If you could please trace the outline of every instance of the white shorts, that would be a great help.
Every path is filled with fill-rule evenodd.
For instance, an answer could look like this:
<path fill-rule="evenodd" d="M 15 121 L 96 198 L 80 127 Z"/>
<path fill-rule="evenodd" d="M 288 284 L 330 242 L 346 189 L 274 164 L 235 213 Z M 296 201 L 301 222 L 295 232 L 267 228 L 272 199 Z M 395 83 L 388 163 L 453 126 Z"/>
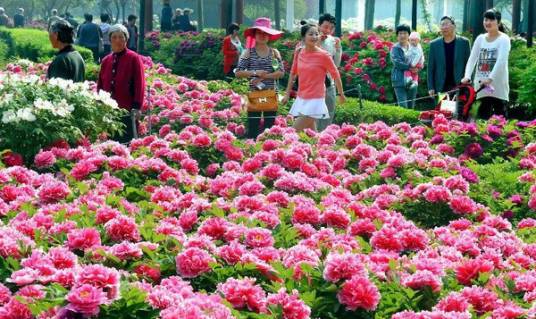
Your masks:
<path fill-rule="evenodd" d="M 325 102 L 325 98 L 308 99 L 304 99 L 297 97 L 292 106 L 289 112 L 289 114 L 295 117 L 305 116 L 317 119 L 325 119 L 329 118 L 329 112 L 327 106 Z"/>

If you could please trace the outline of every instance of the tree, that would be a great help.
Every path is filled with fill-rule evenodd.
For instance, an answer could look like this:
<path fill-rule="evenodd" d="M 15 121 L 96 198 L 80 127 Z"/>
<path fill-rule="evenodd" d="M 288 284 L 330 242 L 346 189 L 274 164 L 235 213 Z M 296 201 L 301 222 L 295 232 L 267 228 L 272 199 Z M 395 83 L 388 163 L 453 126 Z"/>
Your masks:
<path fill-rule="evenodd" d="M 521 8 L 521 0 L 513 0 L 512 9 L 512 29 L 514 33 L 520 33 L 520 28 Z"/>
<path fill-rule="evenodd" d="M 374 22 L 375 1 L 376 0 L 366 0 L 365 5 L 365 30 L 370 30 L 373 28 Z"/>
<path fill-rule="evenodd" d="M 399 25 L 400 24 L 401 12 L 401 0 L 396 0 L 395 18 L 395 27 Z"/>
<path fill-rule="evenodd" d="M 253 20 L 259 17 L 272 17 L 275 23 L 274 10 L 274 0 L 257 0 L 255 1 L 246 1 L 244 8 L 244 15 L 249 18 Z M 306 15 L 307 10 L 307 6 L 305 0 L 294 0 L 294 11 L 296 17 L 302 17 Z M 282 1 L 280 4 L 280 9 L 279 13 L 280 17 L 286 17 L 286 1 Z"/>

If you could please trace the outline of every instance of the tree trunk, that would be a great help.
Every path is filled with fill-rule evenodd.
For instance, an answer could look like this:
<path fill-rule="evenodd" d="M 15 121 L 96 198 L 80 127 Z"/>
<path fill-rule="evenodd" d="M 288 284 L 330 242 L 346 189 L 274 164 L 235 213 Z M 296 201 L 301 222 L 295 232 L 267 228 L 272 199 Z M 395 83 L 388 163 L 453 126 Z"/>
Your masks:
<path fill-rule="evenodd" d="M 473 41 L 479 35 L 484 32 L 483 21 L 483 17 L 482 19 L 483 14 L 485 11 L 485 4 L 483 1 L 479 0 L 472 0 L 471 2 L 471 6 L 472 18 L 471 25 L 473 37 Z"/>
<path fill-rule="evenodd" d="M 412 0 L 412 30 L 417 30 L 417 7 L 418 5 L 417 0 Z"/>
<path fill-rule="evenodd" d="M 231 22 L 232 24 L 232 1 L 230 0 L 221 0 L 220 5 L 221 28 L 226 29 Z"/>
<path fill-rule="evenodd" d="M 146 33 L 151 32 L 153 29 L 153 0 L 145 0 L 145 33 L 142 34 L 141 34 L 140 38 L 145 38 L 145 34 Z"/>
<path fill-rule="evenodd" d="M 336 0 L 335 12 L 336 22 L 335 34 L 338 38 L 339 37 L 342 35 L 342 0 Z"/>
<path fill-rule="evenodd" d="M 532 1 L 530 1 L 527 16 L 528 23 L 527 38 L 527 47 L 532 47 L 533 45 L 534 21 L 534 16 L 536 12 L 536 8 L 535 7 L 536 3 Z"/>
<path fill-rule="evenodd" d="M 319 15 L 321 15 L 326 12 L 326 4 L 325 0 L 319 0 Z"/>
<path fill-rule="evenodd" d="M 203 30 L 204 24 L 204 19 L 203 14 L 204 16 L 204 9 L 203 0 L 197 0 L 197 5 L 198 23 L 197 31 L 200 32 L 204 31 Z"/>
<path fill-rule="evenodd" d="M 466 32 L 467 31 L 469 30 L 470 20 L 470 0 L 464 0 L 463 19 L 462 30 Z"/>
<path fill-rule="evenodd" d="M 275 27 L 277 30 L 281 30 L 281 25 L 280 4 L 280 0 L 274 0 L 274 13 Z"/>
<path fill-rule="evenodd" d="M 395 27 L 399 25 L 400 24 L 401 12 L 401 0 L 396 0 L 395 18 Z"/>
<path fill-rule="evenodd" d="M 521 0 L 513 0 L 512 15 L 512 29 L 513 33 L 518 34 L 520 33 L 520 27 L 521 7 Z"/>
<path fill-rule="evenodd" d="M 294 0 L 287 0 L 286 5 L 286 29 L 289 31 L 293 31 L 294 27 Z"/>
<path fill-rule="evenodd" d="M 376 0 L 366 0 L 365 5 L 365 30 L 370 30 L 373 28 L 374 22 L 375 1 Z"/>
<path fill-rule="evenodd" d="M 236 23 L 241 24 L 245 23 L 244 22 L 244 0 L 236 0 L 235 14 L 236 16 Z"/>

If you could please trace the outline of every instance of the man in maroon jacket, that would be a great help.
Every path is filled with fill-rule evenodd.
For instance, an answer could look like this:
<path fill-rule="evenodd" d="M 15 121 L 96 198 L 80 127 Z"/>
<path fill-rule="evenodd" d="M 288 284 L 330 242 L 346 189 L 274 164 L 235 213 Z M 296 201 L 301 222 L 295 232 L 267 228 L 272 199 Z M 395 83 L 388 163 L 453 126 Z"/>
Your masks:
<path fill-rule="evenodd" d="M 139 119 L 140 114 L 140 110 L 143 106 L 145 90 L 145 79 L 143 63 L 140 56 L 135 52 L 128 49 L 127 44 L 129 35 L 127 30 L 123 25 L 117 24 L 110 27 L 109 32 L 112 53 L 105 57 L 102 61 L 97 86 L 98 90 L 103 90 L 111 93 L 112 97 L 116 100 L 119 106 L 129 111 L 130 115 L 123 117 L 123 122 L 126 126 L 126 132 L 122 137 L 114 136 L 113 138 L 122 143 L 127 143 L 134 137 L 133 124 L 133 118 Z"/>

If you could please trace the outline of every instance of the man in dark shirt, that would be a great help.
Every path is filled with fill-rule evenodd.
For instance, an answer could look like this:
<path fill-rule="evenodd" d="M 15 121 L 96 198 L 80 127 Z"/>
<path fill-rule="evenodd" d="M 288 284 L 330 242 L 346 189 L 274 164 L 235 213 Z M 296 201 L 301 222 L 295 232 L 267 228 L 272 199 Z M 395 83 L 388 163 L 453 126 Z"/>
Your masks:
<path fill-rule="evenodd" d="M 78 32 L 78 44 L 91 50 L 93 54 L 93 56 L 95 63 L 99 63 L 99 49 L 102 39 L 102 32 L 99 26 L 92 22 L 94 16 L 90 14 L 84 14 L 85 22 L 79 27 Z"/>
<path fill-rule="evenodd" d="M 459 83 L 463 77 L 466 64 L 469 58 L 471 50 L 469 40 L 456 34 L 456 27 L 454 18 L 446 16 L 440 20 L 440 25 L 442 37 L 433 40 L 430 44 L 430 49 L 428 59 L 427 81 L 429 93 L 432 97 L 437 93 L 450 91 Z"/>
<path fill-rule="evenodd" d="M 24 8 L 19 8 L 18 11 L 18 13 L 14 15 L 14 27 L 16 28 L 18 27 L 23 28 L 25 24 Z"/>
<path fill-rule="evenodd" d="M 161 30 L 162 32 L 166 32 L 171 31 L 172 27 L 172 21 L 173 11 L 170 5 L 169 0 L 166 0 L 164 3 L 161 14 Z"/>
<path fill-rule="evenodd" d="M 128 16 L 128 22 L 126 26 L 127 30 L 128 30 L 129 36 L 127 43 L 127 48 L 133 51 L 137 52 L 138 46 L 138 29 L 136 25 L 137 16 L 132 14 Z"/>

